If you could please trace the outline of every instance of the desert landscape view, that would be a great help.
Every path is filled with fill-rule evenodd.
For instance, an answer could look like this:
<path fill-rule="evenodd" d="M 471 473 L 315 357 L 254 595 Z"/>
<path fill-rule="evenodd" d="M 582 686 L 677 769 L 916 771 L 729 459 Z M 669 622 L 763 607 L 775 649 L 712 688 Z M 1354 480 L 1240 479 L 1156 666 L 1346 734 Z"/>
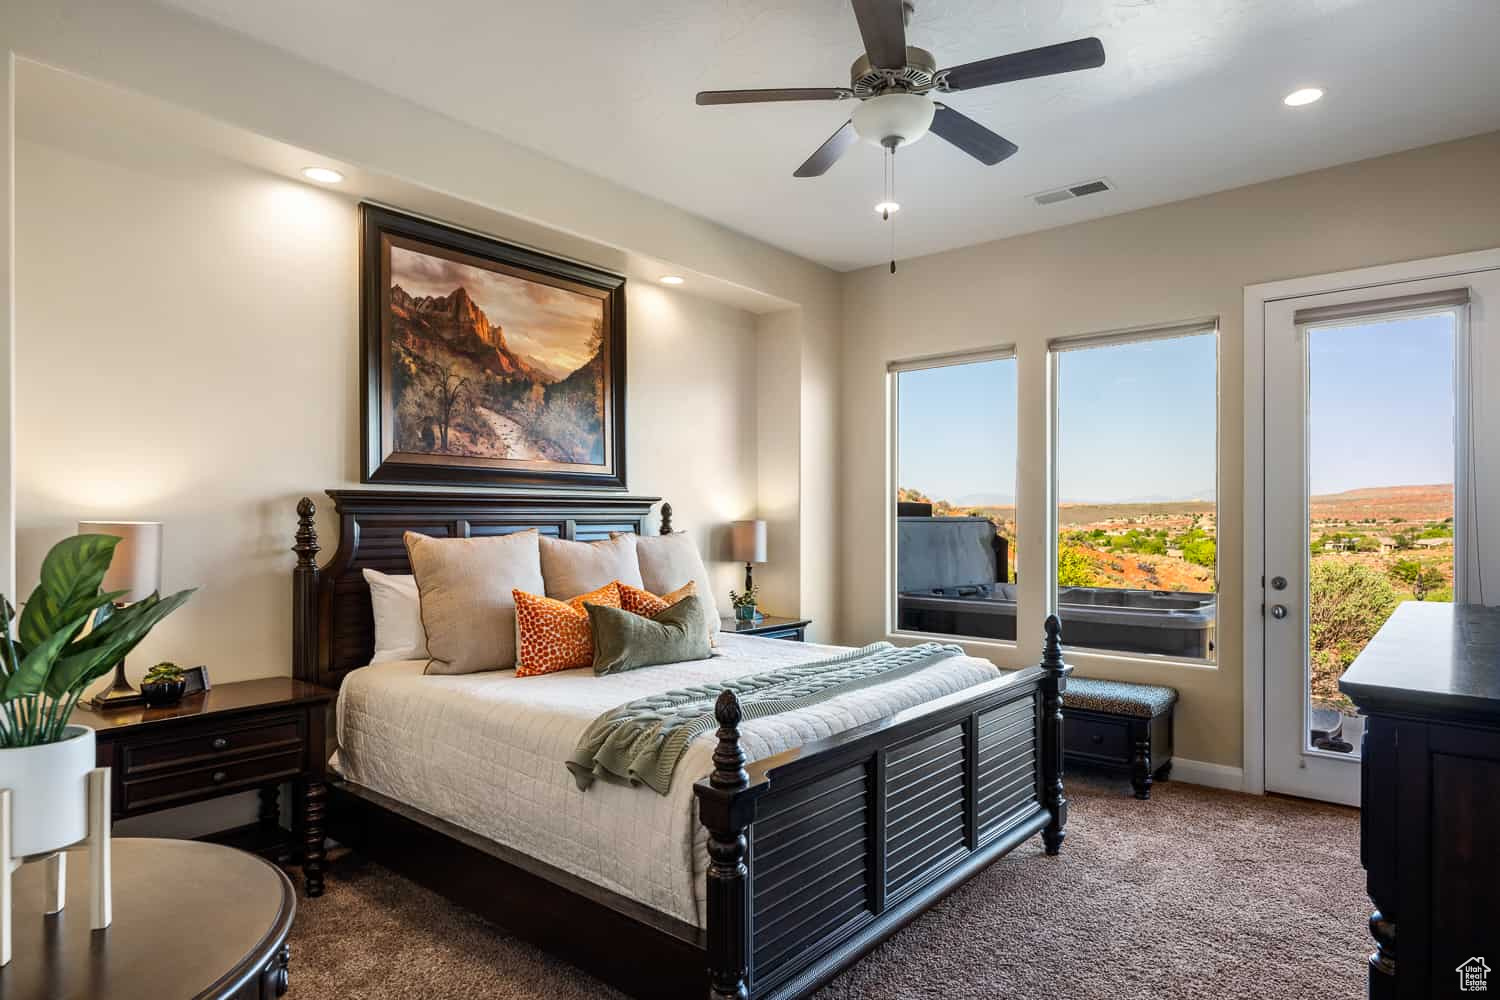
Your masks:
<path fill-rule="evenodd" d="M 1402 600 L 1452 601 L 1454 552 L 1453 535 L 1454 490 L 1452 484 L 1371 487 L 1312 497 L 1309 506 L 1310 595 L 1309 620 L 1313 667 L 1313 703 L 1349 710 L 1349 702 L 1337 691 L 1336 680 Z M 1062 503 L 1059 507 L 1058 581 L 1060 585 L 1212 593 L 1216 591 L 1217 538 L 1216 505 L 1207 498 L 1169 501 L 1109 503 Z M 1017 570 L 1014 505 L 964 505 L 932 498 L 917 488 L 901 488 L 899 500 L 932 503 L 934 516 L 977 516 L 989 519 L 1009 542 L 1008 578 L 1013 581 Z"/>

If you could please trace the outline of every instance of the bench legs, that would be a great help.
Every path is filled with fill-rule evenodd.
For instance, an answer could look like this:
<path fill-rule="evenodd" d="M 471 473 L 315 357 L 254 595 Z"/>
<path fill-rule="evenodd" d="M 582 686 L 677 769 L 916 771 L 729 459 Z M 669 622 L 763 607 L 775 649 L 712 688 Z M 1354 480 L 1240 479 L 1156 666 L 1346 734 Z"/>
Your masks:
<path fill-rule="evenodd" d="M 1135 739 L 1131 778 L 1135 798 L 1143 800 L 1149 799 L 1151 787 L 1153 783 L 1153 770 L 1151 760 L 1151 743 L 1148 731 L 1144 738 Z"/>

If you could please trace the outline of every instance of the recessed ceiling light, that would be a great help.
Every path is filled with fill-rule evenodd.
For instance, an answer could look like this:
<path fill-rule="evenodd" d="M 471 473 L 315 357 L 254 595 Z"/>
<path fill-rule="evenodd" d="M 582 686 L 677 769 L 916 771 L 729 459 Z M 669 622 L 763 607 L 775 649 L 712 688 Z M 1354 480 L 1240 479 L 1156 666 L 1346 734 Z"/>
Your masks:
<path fill-rule="evenodd" d="M 1324 92 L 1321 88 L 1310 87 L 1296 90 L 1289 94 L 1282 100 L 1286 106 L 1297 107 L 1308 105 L 1320 100 L 1324 96 Z"/>
<path fill-rule="evenodd" d="M 883 216 L 900 211 L 901 207 L 899 203 L 892 201 L 883 201 L 874 205 L 874 211 Z"/>
<path fill-rule="evenodd" d="M 308 179 L 319 183 L 328 184 L 338 183 L 344 181 L 344 175 L 338 171 L 324 167 L 307 167 L 302 170 L 302 174 Z"/>
<path fill-rule="evenodd" d="M 659 279 L 660 283 L 668 285 L 680 285 L 684 284 L 684 280 L 682 277 L 674 275 L 666 275 Z"/>

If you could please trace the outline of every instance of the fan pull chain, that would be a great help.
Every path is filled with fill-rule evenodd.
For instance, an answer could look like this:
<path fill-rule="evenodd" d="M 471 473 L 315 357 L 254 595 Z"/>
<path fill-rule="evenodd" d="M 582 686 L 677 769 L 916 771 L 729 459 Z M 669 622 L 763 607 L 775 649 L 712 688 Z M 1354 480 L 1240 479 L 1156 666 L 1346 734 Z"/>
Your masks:
<path fill-rule="evenodd" d="M 890 225 L 890 272 L 893 276 L 896 272 L 896 245 L 895 222 L 889 206 L 895 203 L 895 146 L 889 146 L 888 150 L 889 176 L 885 201 L 887 206 L 883 213 L 885 220 Z"/>

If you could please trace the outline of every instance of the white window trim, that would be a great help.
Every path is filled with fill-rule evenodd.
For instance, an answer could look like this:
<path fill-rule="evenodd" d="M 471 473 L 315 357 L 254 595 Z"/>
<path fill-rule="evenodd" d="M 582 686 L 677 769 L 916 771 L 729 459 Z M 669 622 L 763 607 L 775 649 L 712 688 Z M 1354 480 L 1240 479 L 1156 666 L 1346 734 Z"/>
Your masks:
<path fill-rule="evenodd" d="M 1018 359 L 1014 344 L 944 353 L 887 361 L 886 385 L 887 437 L 885 514 L 886 538 L 883 581 L 884 599 L 884 632 L 887 639 L 943 640 L 959 643 L 984 655 L 986 651 L 996 651 L 1005 661 L 1017 650 L 1022 606 L 1018 595 L 1017 608 L 1018 640 L 923 632 L 899 629 L 896 589 L 898 524 L 895 512 L 899 484 L 899 411 L 898 376 L 903 373 L 981 362 Z M 1019 394 L 1016 415 L 1017 453 L 1019 457 Z M 1016 496 L 1016 523 L 1020 524 L 1020 499 Z"/>
<path fill-rule="evenodd" d="M 1269 303 L 1285 299 L 1379 287 L 1404 282 L 1450 277 L 1500 268 L 1500 248 L 1245 286 L 1244 296 L 1243 373 L 1244 377 L 1243 582 L 1242 632 L 1243 714 L 1242 772 L 1244 792 L 1264 795 L 1265 738 L 1264 725 L 1265 656 L 1263 624 L 1263 576 L 1265 571 L 1264 490 L 1264 439 L 1265 307 Z"/>
<path fill-rule="evenodd" d="M 1215 538 L 1220 536 L 1219 475 L 1221 447 L 1221 418 L 1222 342 L 1220 317 L 1212 316 L 1165 324 L 1154 324 L 1117 330 L 1065 336 L 1048 341 L 1047 358 L 1048 396 L 1047 456 L 1048 466 L 1048 540 L 1046 592 L 1048 613 L 1058 614 L 1057 556 L 1060 524 L 1058 514 L 1060 495 L 1058 481 L 1058 355 L 1075 350 L 1146 342 L 1212 334 L 1215 338 Z M 1220 585 L 1220 559 L 1215 559 L 1215 655 L 1211 660 L 1093 648 L 1068 646 L 1064 635 L 1064 648 L 1071 661 L 1083 656 L 1101 659 L 1217 670 L 1221 651 L 1217 646 Z"/>

